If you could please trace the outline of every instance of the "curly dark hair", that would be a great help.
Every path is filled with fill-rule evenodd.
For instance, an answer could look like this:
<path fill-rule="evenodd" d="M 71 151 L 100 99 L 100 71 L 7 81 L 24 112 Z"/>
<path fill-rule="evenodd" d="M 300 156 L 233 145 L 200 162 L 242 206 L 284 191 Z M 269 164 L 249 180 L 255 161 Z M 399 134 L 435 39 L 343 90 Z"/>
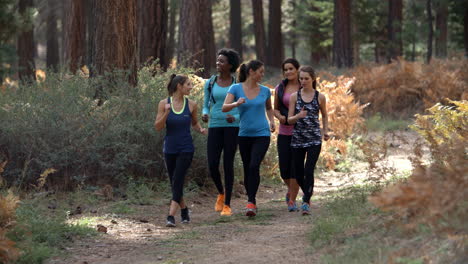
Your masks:
<path fill-rule="evenodd" d="M 228 63 L 233 67 L 230 69 L 231 73 L 236 72 L 237 68 L 239 67 L 240 61 L 240 57 L 238 53 L 238 52 L 233 49 L 225 48 L 223 48 L 218 51 L 217 55 L 223 55 L 227 57 L 228 61 Z"/>

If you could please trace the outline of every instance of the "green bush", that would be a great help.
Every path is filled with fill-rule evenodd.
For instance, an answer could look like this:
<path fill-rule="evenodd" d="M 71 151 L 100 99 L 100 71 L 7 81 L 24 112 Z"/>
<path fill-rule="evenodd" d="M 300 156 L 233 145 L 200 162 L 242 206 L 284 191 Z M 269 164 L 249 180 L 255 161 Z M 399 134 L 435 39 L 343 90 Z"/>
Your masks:
<path fill-rule="evenodd" d="M 19 88 L 5 91 L 0 98 L 0 117 L 2 124 L 0 131 L 0 154 L 10 160 L 3 175 L 9 184 L 23 188 L 37 185 L 37 178 L 45 169 L 52 168 L 58 170 L 47 177 L 46 186 L 67 188 L 86 183 L 98 184 L 109 183 L 115 184 L 126 183 L 129 174 L 138 177 L 165 178 L 165 172 L 162 151 L 164 132 L 156 132 L 153 125 L 159 100 L 167 96 L 166 85 L 170 74 L 175 73 L 189 74 L 191 69 L 178 69 L 154 73 L 150 66 L 139 71 L 139 83 L 137 87 L 132 87 L 122 78 L 107 76 L 91 78 L 76 75 L 48 72 L 45 80 L 28 84 L 20 84 Z M 197 155 L 192 170 L 192 175 L 201 175 L 197 170 L 206 170 L 205 153 L 205 140 L 194 134 L 195 144 L 204 144 L 195 148 L 203 155 Z M 100 102 L 94 99 L 97 89 L 104 100 Z M 201 94 L 194 93 L 193 99 L 201 103 Z"/>

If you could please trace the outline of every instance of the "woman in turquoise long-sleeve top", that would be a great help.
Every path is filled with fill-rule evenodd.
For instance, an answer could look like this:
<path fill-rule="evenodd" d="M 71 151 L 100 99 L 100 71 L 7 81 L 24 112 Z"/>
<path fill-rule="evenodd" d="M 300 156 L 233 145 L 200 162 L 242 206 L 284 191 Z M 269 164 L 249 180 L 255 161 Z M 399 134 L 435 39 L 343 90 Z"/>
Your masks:
<path fill-rule="evenodd" d="M 215 204 L 215 211 L 221 212 L 221 215 L 229 216 L 232 214 L 230 204 L 234 178 L 234 159 L 237 148 L 237 140 L 239 129 L 239 114 L 237 109 L 224 113 L 221 109 L 228 90 L 231 85 L 235 83 L 235 79 L 232 75 L 238 68 L 240 59 L 238 53 L 231 49 L 222 49 L 218 51 L 216 66 L 218 73 L 206 81 L 204 89 L 204 103 L 202 121 L 209 122 L 207 150 L 207 155 L 210 174 L 216 186 L 218 193 L 217 200 Z M 223 151 L 224 181 L 224 188 L 223 186 L 219 169 L 221 153 Z"/>

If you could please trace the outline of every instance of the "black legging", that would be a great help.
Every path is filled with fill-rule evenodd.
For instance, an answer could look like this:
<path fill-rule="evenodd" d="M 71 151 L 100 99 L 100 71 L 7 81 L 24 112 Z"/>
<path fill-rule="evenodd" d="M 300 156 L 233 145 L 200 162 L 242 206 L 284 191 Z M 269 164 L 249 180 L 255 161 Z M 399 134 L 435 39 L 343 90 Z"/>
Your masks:
<path fill-rule="evenodd" d="M 237 147 L 237 140 L 239 129 L 238 127 L 216 127 L 214 128 L 209 128 L 207 147 L 207 155 L 210 174 L 216 186 L 219 194 L 225 194 L 225 199 L 224 203 L 229 206 L 230 206 L 231 197 L 234 179 L 234 166 L 233 166 L 235 154 Z M 225 185 L 225 190 L 223 187 L 221 179 L 221 175 L 219 169 L 221 151 L 224 151 L 223 156 L 224 177 Z"/>
<path fill-rule="evenodd" d="M 287 180 L 293 178 L 294 176 L 292 169 L 293 169 L 293 163 L 291 143 L 292 136 L 288 135 L 283 135 L 279 134 L 277 140 L 277 145 L 278 157 L 279 161 L 280 175 L 283 180 Z"/>
<path fill-rule="evenodd" d="M 270 137 L 243 137 L 239 136 L 239 148 L 243 164 L 244 174 L 244 184 L 248 197 L 248 201 L 256 204 L 256 195 L 260 182 L 260 165 L 269 147 Z"/>
<path fill-rule="evenodd" d="M 316 145 L 305 148 L 293 148 L 292 151 L 294 163 L 294 167 L 296 179 L 304 194 L 303 202 L 309 203 L 313 193 L 314 183 L 314 171 L 321 149 L 321 145 Z M 304 165 L 305 155 L 307 154 L 306 160 Z"/>
<path fill-rule="evenodd" d="M 165 157 L 166 169 L 167 169 L 171 185 L 172 193 L 172 200 L 179 204 L 183 196 L 184 179 L 188 169 L 190 167 L 193 156 L 193 152 L 188 153 L 184 153 L 172 154 L 164 153 Z"/>

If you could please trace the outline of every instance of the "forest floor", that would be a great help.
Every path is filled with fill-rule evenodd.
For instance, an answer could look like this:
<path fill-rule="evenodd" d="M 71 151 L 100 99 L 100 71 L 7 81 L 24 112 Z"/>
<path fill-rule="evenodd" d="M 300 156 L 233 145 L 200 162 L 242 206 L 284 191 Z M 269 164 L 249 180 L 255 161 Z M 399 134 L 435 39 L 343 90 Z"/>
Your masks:
<path fill-rule="evenodd" d="M 257 216 L 251 219 L 244 216 L 243 209 L 246 203 L 243 186 L 236 184 L 231 207 L 235 213 L 230 217 L 222 217 L 213 209 L 216 193 L 203 191 L 187 194 L 186 198 L 191 211 L 191 224 L 181 224 L 179 214 L 176 218 L 177 228 L 165 228 L 165 220 L 169 204 L 165 201 L 150 205 L 132 205 L 125 214 L 110 213 L 111 202 L 80 205 L 84 212 L 70 217 L 73 223 L 86 223 L 91 226 L 102 225 L 107 228 L 107 233 L 77 240 L 64 248 L 65 254 L 49 259 L 46 263 L 52 264 L 65 263 L 88 264 L 95 263 L 128 263 L 139 264 L 164 263 L 321 263 L 320 258 L 328 249 L 314 250 L 310 241 L 310 232 L 316 222 L 326 210 L 323 205 L 327 200 L 330 194 L 348 186 L 364 183 L 369 177 L 368 165 L 362 161 L 353 163 L 349 172 L 320 172 L 316 179 L 314 196 L 312 200 L 312 215 L 303 217 L 300 212 L 287 212 L 284 200 L 286 189 L 283 185 L 264 180 L 260 186 L 257 201 L 259 210 Z M 396 173 L 410 174 L 411 164 L 407 159 L 416 135 L 410 132 L 397 132 L 398 136 L 389 136 L 389 156 L 383 161 L 387 167 L 393 167 Z"/>

